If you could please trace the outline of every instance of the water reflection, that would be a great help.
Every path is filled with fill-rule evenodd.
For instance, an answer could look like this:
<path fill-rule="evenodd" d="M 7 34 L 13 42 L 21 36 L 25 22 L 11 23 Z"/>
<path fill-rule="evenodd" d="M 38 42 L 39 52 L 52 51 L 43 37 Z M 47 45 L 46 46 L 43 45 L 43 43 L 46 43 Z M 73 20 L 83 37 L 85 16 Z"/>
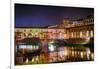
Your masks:
<path fill-rule="evenodd" d="M 89 47 L 85 47 L 73 44 L 73 46 L 71 45 L 67 45 L 67 44 L 63 42 L 63 41 L 67 42 L 65 40 L 61 41 L 63 40 L 46 40 L 46 41 L 44 40 L 45 41 L 44 44 L 42 44 L 43 42 L 43 40 L 40 40 L 41 43 L 42 41 L 42 43 L 38 44 L 38 42 L 36 45 L 32 45 L 22 44 L 24 45 L 20 44 L 18 45 L 16 51 L 17 49 L 16 54 L 16 64 L 39 64 L 52 63 L 67 62 L 82 61 L 89 61 L 94 60 L 94 52 L 92 51 L 91 50 Z"/>

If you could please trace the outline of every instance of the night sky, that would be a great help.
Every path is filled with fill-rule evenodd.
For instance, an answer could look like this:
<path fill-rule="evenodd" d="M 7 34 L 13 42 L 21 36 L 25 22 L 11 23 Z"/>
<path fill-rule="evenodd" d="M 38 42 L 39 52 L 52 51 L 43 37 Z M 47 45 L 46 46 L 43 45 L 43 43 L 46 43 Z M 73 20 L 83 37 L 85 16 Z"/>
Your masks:
<path fill-rule="evenodd" d="M 93 15 L 94 13 L 94 9 L 92 8 L 84 8 L 80 7 L 82 8 L 76 7 L 77 8 L 73 7 L 65 7 L 61 6 L 63 7 L 55 6 L 46 6 L 40 5 L 26 4 L 15 4 L 15 27 L 44 27 L 50 25 L 54 25 L 58 23 L 61 23 L 63 19 L 64 18 L 68 18 L 74 20 L 75 20 L 79 19 L 84 18 L 89 15 Z"/>

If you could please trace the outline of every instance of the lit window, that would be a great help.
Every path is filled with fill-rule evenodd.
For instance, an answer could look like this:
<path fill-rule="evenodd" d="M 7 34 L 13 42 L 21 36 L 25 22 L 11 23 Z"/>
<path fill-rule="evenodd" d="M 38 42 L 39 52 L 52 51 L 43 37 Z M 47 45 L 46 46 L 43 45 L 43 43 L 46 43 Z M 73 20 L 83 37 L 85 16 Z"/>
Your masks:
<path fill-rule="evenodd" d="M 73 31 L 71 34 L 71 38 L 75 37 L 74 36 Z"/>
<path fill-rule="evenodd" d="M 93 31 L 91 29 L 91 37 L 93 37 Z"/>
<path fill-rule="evenodd" d="M 80 32 L 80 38 L 82 38 L 82 32 Z"/>
<path fill-rule="evenodd" d="M 89 35 L 89 31 L 87 31 L 86 34 L 87 38 Z"/>

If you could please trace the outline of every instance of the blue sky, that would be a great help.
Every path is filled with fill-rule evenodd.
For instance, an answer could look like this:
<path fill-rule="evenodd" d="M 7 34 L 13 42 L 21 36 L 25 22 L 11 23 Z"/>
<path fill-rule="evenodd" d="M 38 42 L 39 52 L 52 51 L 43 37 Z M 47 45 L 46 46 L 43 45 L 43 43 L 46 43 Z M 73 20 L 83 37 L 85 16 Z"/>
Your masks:
<path fill-rule="evenodd" d="M 62 22 L 63 18 L 68 18 L 74 20 L 80 19 L 85 17 L 89 15 L 93 15 L 94 13 L 94 9 L 92 8 L 73 7 L 65 7 L 61 6 L 63 7 L 55 6 L 46 6 L 40 5 L 26 4 L 15 4 L 15 27 L 44 27 L 50 25 L 54 25 Z"/>

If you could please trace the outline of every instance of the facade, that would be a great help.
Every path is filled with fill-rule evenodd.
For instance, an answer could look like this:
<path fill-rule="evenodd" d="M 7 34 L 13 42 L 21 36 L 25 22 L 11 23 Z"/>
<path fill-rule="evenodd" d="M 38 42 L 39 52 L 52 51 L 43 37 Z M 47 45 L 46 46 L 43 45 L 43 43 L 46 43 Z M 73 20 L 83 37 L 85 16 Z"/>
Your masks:
<path fill-rule="evenodd" d="M 72 21 L 68 19 L 64 19 L 63 21 L 64 22 L 55 26 L 51 26 L 47 28 L 59 28 L 66 29 L 66 37 L 67 35 L 66 39 L 73 38 L 93 38 L 94 36 L 94 17 L 92 16 L 87 16 L 86 18 L 77 20 L 76 21 Z"/>
<path fill-rule="evenodd" d="M 63 38 L 61 39 L 66 39 L 66 36 L 65 29 L 50 29 L 46 28 L 42 29 L 36 28 L 16 28 L 15 31 L 15 38 L 18 38 L 15 40 L 21 40 L 28 37 L 37 37 L 41 39 L 47 38 L 48 39 L 58 39 Z"/>

